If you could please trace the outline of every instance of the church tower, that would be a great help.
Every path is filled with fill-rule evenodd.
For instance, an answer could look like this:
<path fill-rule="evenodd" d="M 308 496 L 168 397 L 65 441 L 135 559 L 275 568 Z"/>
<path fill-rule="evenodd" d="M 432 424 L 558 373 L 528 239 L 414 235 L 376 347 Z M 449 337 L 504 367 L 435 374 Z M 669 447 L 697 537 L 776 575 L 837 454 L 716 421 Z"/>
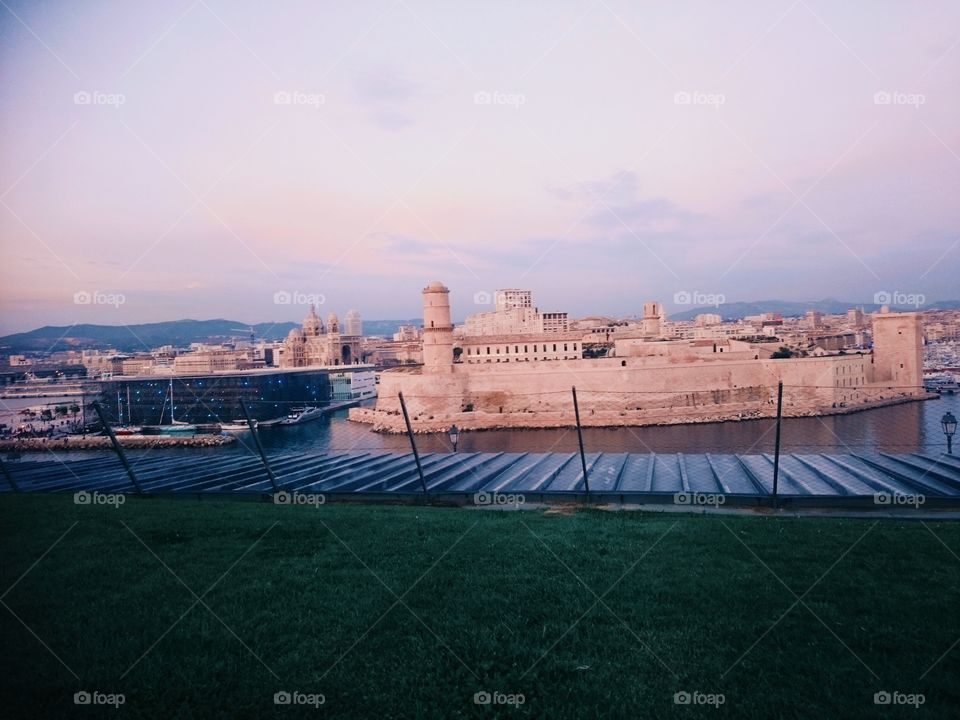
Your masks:
<path fill-rule="evenodd" d="M 311 304 L 308 312 L 302 324 L 303 335 L 308 338 L 317 336 L 323 332 L 323 326 L 321 321 L 315 311 L 315 306 Z"/>
<path fill-rule="evenodd" d="M 449 301 L 449 290 L 440 281 L 433 281 L 422 290 L 423 304 L 423 348 L 424 366 L 428 369 L 453 369 L 453 331 Z"/>

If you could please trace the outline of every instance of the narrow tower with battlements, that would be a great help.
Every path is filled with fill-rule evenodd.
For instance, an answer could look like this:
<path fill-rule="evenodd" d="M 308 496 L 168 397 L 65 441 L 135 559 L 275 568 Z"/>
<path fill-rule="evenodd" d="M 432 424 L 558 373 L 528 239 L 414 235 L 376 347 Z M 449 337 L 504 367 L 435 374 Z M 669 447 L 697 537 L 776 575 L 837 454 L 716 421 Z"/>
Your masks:
<path fill-rule="evenodd" d="M 449 301 L 449 290 L 439 280 L 428 284 L 422 291 L 423 303 L 423 356 L 425 369 L 434 370 L 451 370 L 453 365 L 453 329 Z"/>

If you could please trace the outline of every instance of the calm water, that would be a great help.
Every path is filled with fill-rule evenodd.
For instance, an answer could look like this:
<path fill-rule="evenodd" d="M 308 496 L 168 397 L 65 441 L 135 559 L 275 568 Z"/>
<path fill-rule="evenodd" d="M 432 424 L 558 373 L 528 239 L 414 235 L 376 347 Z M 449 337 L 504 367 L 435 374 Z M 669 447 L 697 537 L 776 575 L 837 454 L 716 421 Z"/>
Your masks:
<path fill-rule="evenodd" d="M 783 448 L 785 452 L 811 452 L 838 453 L 878 450 L 890 452 L 943 451 L 946 445 L 940 425 L 941 416 L 948 411 L 960 416 L 960 395 L 944 396 L 939 399 L 906 404 L 832 417 L 785 419 L 783 423 Z M 773 452 L 775 422 L 769 419 L 751 421 L 638 428 L 588 429 L 583 431 L 586 452 L 730 452 L 745 453 Z M 297 426 L 263 428 L 259 434 L 267 453 L 317 451 L 390 451 L 409 452 L 410 446 L 406 436 L 374 433 L 365 425 L 348 422 L 346 411 L 341 411 L 327 418 Z M 458 447 L 459 451 L 556 452 L 577 451 L 577 435 L 575 429 L 547 429 L 543 430 L 498 430 L 462 432 Z M 256 452 L 249 433 L 243 433 L 232 446 L 210 449 L 153 450 L 149 453 L 231 454 Z M 451 448 L 446 434 L 416 435 L 420 452 L 449 452 Z"/>
<path fill-rule="evenodd" d="M 941 416 L 949 410 L 960 417 L 960 395 L 946 395 L 941 398 L 831 417 L 787 419 L 783 422 L 783 448 L 785 452 L 811 452 L 838 453 L 878 450 L 890 452 L 945 451 L 946 444 L 940 425 Z M 771 419 L 751 421 L 639 428 L 587 429 L 583 431 L 586 452 L 726 452 L 747 453 L 772 452 L 774 445 L 774 423 Z M 407 436 L 373 433 L 369 426 L 348 422 L 346 411 L 339 411 L 330 417 L 297 426 L 262 428 L 259 434 L 267 453 L 333 451 L 389 451 L 410 452 Z M 461 433 L 458 451 L 556 452 L 577 451 L 577 435 L 574 429 L 473 431 Z M 131 457 L 159 454 L 219 455 L 255 453 L 250 433 L 242 433 L 234 445 L 208 449 L 157 449 L 146 451 L 128 451 Z M 446 434 L 417 435 L 418 449 L 422 452 L 449 452 L 451 448 Z M 63 455 L 75 457 L 101 453 L 75 452 Z"/>

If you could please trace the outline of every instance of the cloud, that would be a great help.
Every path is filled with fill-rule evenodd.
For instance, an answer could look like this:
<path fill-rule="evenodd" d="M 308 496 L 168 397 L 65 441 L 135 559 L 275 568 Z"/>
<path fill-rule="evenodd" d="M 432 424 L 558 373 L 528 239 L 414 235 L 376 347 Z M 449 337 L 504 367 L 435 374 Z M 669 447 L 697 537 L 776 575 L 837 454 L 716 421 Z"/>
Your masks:
<path fill-rule="evenodd" d="M 352 79 L 352 87 L 354 98 L 365 111 L 374 124 L 383 129 L 395 131 L 414 125 L 418 102 L 427 95 L 420 85 L 392 69 L 382 68 L 374 70 L 367 70 L 354 75 Z"/>

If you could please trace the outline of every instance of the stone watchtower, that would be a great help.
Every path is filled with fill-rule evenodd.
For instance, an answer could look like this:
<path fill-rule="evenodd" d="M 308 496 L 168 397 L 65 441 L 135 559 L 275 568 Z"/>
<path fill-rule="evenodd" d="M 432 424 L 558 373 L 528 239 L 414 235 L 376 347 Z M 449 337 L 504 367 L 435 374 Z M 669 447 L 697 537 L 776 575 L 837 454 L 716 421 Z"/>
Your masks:
<path fill-rule="evenodd" d="M 423 356 L 425 369 L 434 370 L 453 369 L 453 329 L 449 301 L 449 290 L 440 281 L 433 281 L 422 290 L 423 302 Z"/>
<path fill-rule="evenodd" d="M 883 383 L 900 388 L 900 392 L 909 393 L 912 387 L 916 395 L 922 392 L 923 374 L 922 346 L 923 342 L 923 331 L 921 319 L 918 313 L 897 313 L 881 312 L 872 316 L 873 352 L 873 379 L 875 383 Z"/>

